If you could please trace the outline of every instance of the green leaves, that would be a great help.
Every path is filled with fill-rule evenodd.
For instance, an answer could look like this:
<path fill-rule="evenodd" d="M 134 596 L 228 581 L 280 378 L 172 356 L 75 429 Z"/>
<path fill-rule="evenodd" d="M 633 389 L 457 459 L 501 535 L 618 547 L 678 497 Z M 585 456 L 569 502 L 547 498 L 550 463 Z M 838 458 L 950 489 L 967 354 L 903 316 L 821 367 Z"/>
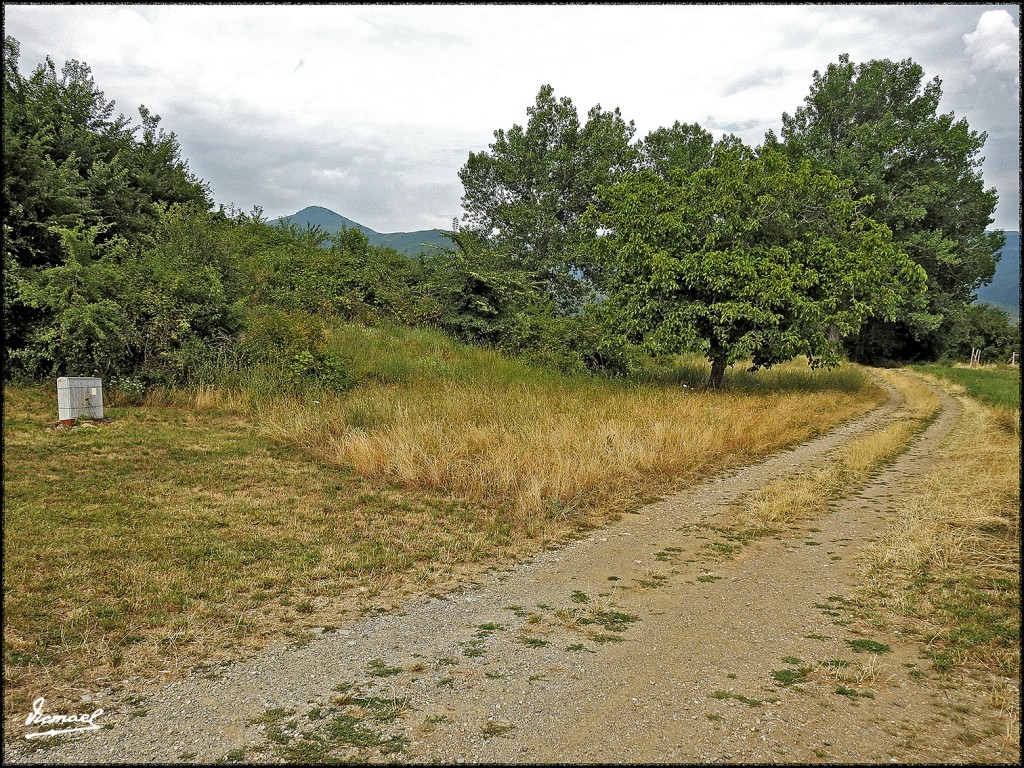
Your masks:
<path fill-rule="evenodd" d="M 910 358 L 935 357 L 973 290 L 991 279 L 1003 240 L 1001 233 L 987 233 L 997 201 L 995 190 L 983 188 L 980 153 L 987 136 L 970 130 L 965 120 L 937 112 L 942 90 L 938 78 L 925 82 L 923 68 L 908 59 L 899 62 L 876 60 L 854 65 L 845 53 L 823 73 L 815 72 L 809 96 L 793 115 L 783 114 L 784 149 L 791 157 L 811 159 L 815 166 L 852 181 L 855 197 L 869 197 L 864 213 L 889 228 L 896 244 L 927 272 L 929 288 L 926 301 L 886 310 L 868 317 L 848 346 L 853 356 L 866 362 L 882 356 Z M 768 144 L 778 143 L 770 134 Z"/>
<path fill-rule="evenodd" d="M 549 294 L 564 311 L 577 310 L 587 299 L 587 284 L 580 279 L 589 271 L 589 264 L 581 259 L 579 247 L 588 234 L 584 216 L 589 206 L 597 202 L 596 191 L 599 185 L 613 183 L 633 167 L 637 151 L 629 145 L 634 132 L 633 124 L 624 122 L 618 110 L 603 111 L 598 104 L 590 110 L 582 127 L 575 107 L 567 97 L 556 99 L 550 85 L 540 88 L 535 104 L 527 109 L 528 125 L 496 130 L 488 152 L 472 153 L 459 175 L 465 189 L 463 200 L 467 225 L 492 245 L 508 254 L 518 265 L 542 280 Z"/>
<path fill-rule="evenodd" d="M 655 352 L 679 352 L 696 342 L 712 361 L 717 386 L 725 365 L 750 356 L 754 367 L 766 367 L 803 353 L 815 364 L 834 364 L 838 359 L 837 333 L 852 330 L 870 313 L 890 313 L 923 287 L 924 273 L 893 245 L 887 229 L 863 216 L 844 183 L 833 175 L 813 172 L 808 163 L 793 165 L 775 150 L 756 154 L 729 137 L 712 148 L 713 164 L 694 173 L 670 172 L 667 180 L 648 170 L 627 176 L 619 185 L 601 190 L 607 213 L 593 212 L 606 234 L 592 241 L 593 257 L 601 264 L 609 297 L 606 311 L 628 330 L 628 337 Z"/>

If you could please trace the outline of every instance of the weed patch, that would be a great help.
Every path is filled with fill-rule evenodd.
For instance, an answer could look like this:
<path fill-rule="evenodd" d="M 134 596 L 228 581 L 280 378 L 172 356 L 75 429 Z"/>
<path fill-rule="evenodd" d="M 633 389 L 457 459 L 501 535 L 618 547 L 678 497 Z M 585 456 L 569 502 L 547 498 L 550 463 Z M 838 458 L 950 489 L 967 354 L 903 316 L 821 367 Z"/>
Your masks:
<path fill-rule="evenodd" d="M 481 733 L 484 739 L 488 739 L 505 735 L 516 728 L 513 724 L 501 723 L 490 721 L 481 727 Z"/>
<path fill-rule="evenodd" d="M 740 694 L 734 692 L 721 690 L 716 690 L 711 695 L 712 698 L 723 700 L 733 699 L 752 707 L 760 706 L 765 702 L 762 700 L 749 698 Z"/>
<path fill-rule="evenodd" d="M 373 659 L 368 664 L 368 674 L 375 677 L 385 677 L 397 675 L 403 672 L 403 668 L 389 666 L 380 659 Z"/>

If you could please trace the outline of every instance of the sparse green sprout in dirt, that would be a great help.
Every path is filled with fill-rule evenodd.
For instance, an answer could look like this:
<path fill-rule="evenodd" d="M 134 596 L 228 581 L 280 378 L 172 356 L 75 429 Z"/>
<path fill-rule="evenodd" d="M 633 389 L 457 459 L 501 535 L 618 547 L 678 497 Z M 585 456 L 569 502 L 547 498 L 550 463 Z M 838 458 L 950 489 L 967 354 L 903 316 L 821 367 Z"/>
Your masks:
<path fill-rule="evenodd" d="M 357 707 L 363 712 L 369 713 L 376 720 L 380 722 L 392 722 L 402 713 L 412 708 L 409 699 L 396 697 L 384 698 L 367 695 L 351 684 L 344 687 L 341 695 L 333 698 L 332 703 L 341 706 L 352 706 Z M 335 690 L 341 690 L 340 686 Z"/>
<path fill-rule="evenodd" d="M 481 733 L 486 740 L 494 737 L 501 736 L 515 729 L 514 725 L 506 723 L 499 723 L 491 721 L 481 727 Z"/>
<path fill-rule="evenodd" d="M 339 713 L 332 718 L 324 729 L 324 734 L 330 742 L 340 745 L 344 744 L 359 747 L 372 747 L 381 744 L 381 738 L 379 733 L 367 727 L 361 718 L 345 713 Z"/>
<path fill-rule="evenodd" d="M 385 677 L 400 674 L 404 670 L 400 667 L 392 667 L 387 665 L 380 659 L 373 659 L 368 664 L 368 674 L 377 677 Z"/>
<path fill-rule="evenodd" d="M 587 648 L 584 644 L 580 643 L 571 644 L 566 646 L 565 650 L 571 652 L 585 652 L 596 653 L 596 651 Z"/>
<path fill-rule="evenodd" d="M 611 642 L 624 642 L 623 638 L 617 635 L 612 635 L 600 633 L 589 635 L 589 639 L 594 642 L 600 644 Z"/>
<path fill-rule="evenodd" d="M 571 596 L 573 602 L 581 604 L 590 603 L 590 597 L 585 593 L 579 590 L 574 590 Z"/>
<path fill-rule="evenodd" d="M 870 691 L 859 691 L 841 685 L 837 687 L 835 694 L 846 696 L 852 698 L 861 697 L 873 699 L 874 697 L 874 693 Z"/>
<path fill-rule="evenodd" d="M 859 638 L 851 640 L 845 640 L 846 644 L 855 652 L 868 652 L 877 654 L 889 652 L 891 649 L 889 645 L 868 639 Z"/>
<path fill-rule="evenodd" d="M 717 690 L 711 694 L 712 698 L 722 700 L 733 699 L 752 707 L 761 706 L 764 702 L 761 700 L 749 698 L 731 691 Z"/>
<path fill-rule="evenodd" d="M 467 657 L 474 658 L 484 656 L 484 650 L 481 646 L 484 641 L 478 638 L 461 644 L 464 646 L 462 654 Z"/>
<path fill-rule="evenodd" d="M 661 574 L 651 574 L 648 578 L 638 579 L 637 582 L 640 586 L 653 589 L 665 586 L 668 580 L 668 576 Z"/>
<path fill-rule="evenodd" d="M 549 644 L 549 641 L 539 638 L 528 636 L 520 636 L 520 642 L 527 646 L 536 648 L 543 647 Z"/>
<path fill-rule="evenodd" d="M 776 683 L 781 686 L 790 686 L 799 683 L 806 682 L 809 674 L 813 669 L 805 666 L 801 666 L 796 669 L 786 669 L 773 671 L 771 674 Z"/>
<path fill-rule="evenodd" d="M 847 667 L 851 664 L 847 660 L 841 659 L 834 659 L 830 660 L 827 660 L 820 663 L 821 666 L 831 668 L 840 668 Z"/>
<path fill-rule="evenodd" d="M 606 610 L 593 610 L 591 616 L 579 619 L 580 625 L 598 625 L 612 632 L 624 632 L 630 624 L 640 621 L 638 616 L 618 611 Z"/>

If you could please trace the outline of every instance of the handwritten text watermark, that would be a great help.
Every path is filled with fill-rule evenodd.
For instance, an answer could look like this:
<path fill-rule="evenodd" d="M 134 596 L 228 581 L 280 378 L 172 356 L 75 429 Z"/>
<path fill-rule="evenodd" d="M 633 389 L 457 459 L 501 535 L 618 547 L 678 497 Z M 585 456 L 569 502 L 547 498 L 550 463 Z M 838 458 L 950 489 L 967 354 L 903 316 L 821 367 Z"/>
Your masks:
<path fill-rule="evenodd" d="M 73 715 L 56 714 L 52 715 L 43 714 L 43 709 L 45 702 L 45 697 L 38 697 L 33 703 L 33 710 L 26 719 L 26 726 L 66 725 L 69 727 L 55 728 L 44 731 L 29 733 L 25 735 L 25 739 L 48 737 L 63 734 L 97 730 L 101 727 L 95 723 L 95 719 L 105 712 L 102 708 L 95 710 L 91 713 L 85 713 Z"/>

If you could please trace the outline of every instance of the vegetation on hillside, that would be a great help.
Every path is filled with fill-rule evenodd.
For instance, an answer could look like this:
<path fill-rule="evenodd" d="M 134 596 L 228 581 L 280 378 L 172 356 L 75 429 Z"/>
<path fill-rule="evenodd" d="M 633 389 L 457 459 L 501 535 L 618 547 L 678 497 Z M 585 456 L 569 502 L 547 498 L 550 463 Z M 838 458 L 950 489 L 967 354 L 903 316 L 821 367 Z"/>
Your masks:
<path fill-rule="evenodd" d="M 326 345 L 325 328 L 338 321 L 436 327 L 465 342 L 485 345 L 566 371 L 634 375 L 647 355 L 691 350 L 713 361 L 709 384 L 723 386 L 725 366 L 741 362 L 755 370 L 805 354 L 813 365 L 836 365 L 844 348 L 860 359 L 890 356 L 930 359 L 977 342 L 1003 353 L 1017 343 L 990 312 L 966 309 L 972 291 L 990 277 L 1002 235 L 984 232 L 995 204 L 995 192 L 981 190 L 978 154 L 985 140 L 951 115 L 937 115 L 938 82 L 921 85 L 921 69 L 909 62 L 838 63 L 816 77 L 806 106 L 786 119 L 782 142 L 769 135 L 763 148 L 748 148 L 732 135 L 717 141 L 697 124 L 659 128 L 639 142 L 619 111 L 594 106 L 581 121 L 571 100 L 543 85 L 524 125 L 498 130 L 487 152 L 471 153 L 460 175 L 465 187 L 465 222 L 447 233 L 450 245 L 412 259 L 368 242 L 365 232 L 267 225 L 260 214 L 213 208 L 211 190 L 190 172 L 175 137 L 143 105 L 139 125 L 114 111 L 83 62 L 70 61 L 59 71 L 49 58 L 26 77 L 18 71 L 18 43 L 8 36 L 4 44 L 4 377 L 35 380 L 62 375 L 99 375 L 135 391 L 161 383 L 200 386 L 258 372 L 290 387 L 343 390 L 352 384 L 349 360 Z M 827 127 L 838 120 L 844 127 L 841 136 Z"/>

